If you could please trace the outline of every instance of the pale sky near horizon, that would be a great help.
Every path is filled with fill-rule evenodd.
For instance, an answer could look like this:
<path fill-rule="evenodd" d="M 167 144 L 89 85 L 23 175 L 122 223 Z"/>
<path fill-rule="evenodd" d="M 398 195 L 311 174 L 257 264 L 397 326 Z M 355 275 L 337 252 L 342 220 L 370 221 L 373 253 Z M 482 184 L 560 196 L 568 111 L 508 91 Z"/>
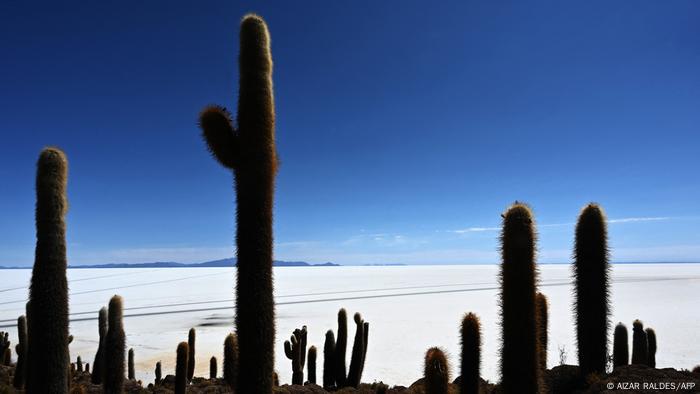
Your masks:
<path fill-rule="evenodd" d="M 0 156 L 0 266 L 29 266 L 34 256 L 34 182 L 36 158 L 43 146 L 56 145 L 64 149 L 70 161 L 68 235 L 70 264 L 162 262 L 199 262 L 234 256 L 235 202 L 231 174 L 209 156 L 199 134 L 196 115 L 210 102 L 236 108 L 238 24 L 245 12 L 255 11 L 267 20 L 272 37 L 280 167 L 275 204 L 275 259 L 348 264 L 398 263 L 415 264 L 497 263 L 500 214 L 515 199 L 531 204 L 538 222 L 540 262 L 570 262 L 575 220 L 580 209 L 591 200 L 602 204 L 608 215 L 612 261 L 700 261 L 700 23 L 700 2 L 518 2 L 318 1 L 301 2 L 210 2 L 205 8 L 186 1 L 97 3 L 7 2 L 0 5 L 0 124 L 3 152 Z"/>

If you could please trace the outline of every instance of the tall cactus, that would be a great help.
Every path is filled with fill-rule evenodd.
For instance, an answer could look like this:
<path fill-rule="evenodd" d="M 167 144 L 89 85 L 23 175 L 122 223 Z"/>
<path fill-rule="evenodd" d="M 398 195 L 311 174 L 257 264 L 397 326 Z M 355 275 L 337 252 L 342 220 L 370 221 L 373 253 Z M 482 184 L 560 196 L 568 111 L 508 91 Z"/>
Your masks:
<path fill-rule="evenodd" d="M 347 313 L 345 309 L 341 308 L 338 313 L 338 327 L 337 336 L 334 353 L 334 365 L 335 383 L 338 388 L 345 387 L 347 382 L 346 367 L 347 334 Z"/>
<path fill-rule="evenodd" d="M 443 351 L 439 348 L 433 347 L 426 352 L 424 367 L 425 387 L 425 394 L 447 394 L 449 385 L 449 370 L 447 360 Z"/>
<path fill-rule="evenodd" d="M 128 375 L 128 379 L 131 380 L 135 380 L 135 375 L 134 356 L 134 352 L 133 348 L 130 348 L 128 352 L 128 369 L 127 367 Z"/>
<path fill-rule="evenodd" d="M 239 76 L 239 98 L 236 130 L 233 125 L 229 113 L 222 107 L 208 107 L 200 114 L 200 123 L 204 137 L 212 154 L 224 166 L 234 171 L 237 200 L 237 237 L 236 329 L 239 341 L 239 377 L 236 391 L 243 393 L 270 393 L 272 389 L 272 376 L 274 365 L 274 349 L 275 327 L 272 270 L 272 213 L 275 175 L 277 164 L 274 127 L 275 119 L 272 80 L 272 62 L 268 29 L 263 19 L 255 15 L 246 15 L 241 22 L 240 35 Z"/>
<path fill-rule="evenodd" d="M 463 317 L 461 328 L 461 371 L 460 394 L 466 394 L 470 393 L 479 394 L 480 382 L 481 342 L 481 333 L 479 317 L 472 313 L 468 313 Z"/>
<path fill-rule="evenodd" d="M 537 271 L 535 263 L 536 247 L 536 234 L 534 221 L 531 211 L 526 205 L 516 202 L 503 215 L 501 242 L 502 261 L 500 274 L 501 292 L 502 342 L 501 353 L 501 387 L 504 393 L 538 393 L 540 385 L 540 366 L 538 360 L 537 322 L 535 310 L 535 289 L 537 278 Z"/>
<path fill-rule="evenodd" d="M 98 347 L 93 364 L 93 372 L 91 375 L 91 382 L 94 384 L 101 384 L 102 380 L 105 353 L 104 349 L 107 330 L 107 308 L 103 307 L 98 311 L 98 328 L 99 340 Z"/>
<path fill-rule="evenodd" d="M 364 360 L 366 352 L 366 345 L 367 337 L 365 334 L 365 323 L 360 314 L 361 313 L 355 313 L 354 318 L 356 325 L 356 331 L 351 358 L 351 362 L 347 378 L 347 386 L 358 388 L 361 381 L 362 372 L 364 368 Z"/>
<path fill-rule="evenodd" d="M 547 370 L 548 339 L 548 304 L 546 296 L 538 291 L 535 298 L 536 306 L 536 314 L 538 321 L 537 329 L 538 329 L 538 341 L 539 353 L 538 358 L 542 373 Z"/>
<path fill-rule="evenodd" d="M 328 330 L 326 333 L 324 345 L 324 353 L 323 376 L 323 388 L 328 389 L 335 385 L 335 354 L 334 356 L 336 346 L 334 334 L 332 330 Z"/>
<path fill-rule="evenodd" d="M 648 339 L 643 327 L 643 323 L 639 320 L 635 320 L 633 323 L 633 337 L 632 364 L 646 365 L 648 361 Z"/>
<path fill-rule="evenodd" d="M 190 328 L 188 335 L 188 356 L 187 375 L 187 379 L 189 383 L 194 376 L 195 364 L 195 348 L 196 334 L 194 328 Z"/>
<path fill-rule="evenodd" d="M 109 300 L 108 317 L 108 328 L 105 340 L 105 352 L 103 370 L 103 389 L 105 394 L 120 394 L 123 392 L 125 376 L 125 336 L 122 319 L 123 317 L 123 308 L 122 297 L 115 295 Z"/>
<path fill-rule="evenodd" d="M 629 356 L 628 333 L 627 327 L 621 322 L 616 325 L 614 332 L 613 347 L 613 367 L 625 366 L 629 364 Z"/>
<path fill-rule="evenodd" d="M 176 365 L 175 386 L 174 390 L 175 394 L 185 394 L 186 392 L 187 385 L 188 353 L 189 351 L 187 342 L 182 342 L 178 344 L 176 352 Z"/>
<path fill-rule="evenodd" d="M 284 342 L 284 348 L 286 357 L 290 359 L 292 364 L 292 385 L 303 385 L 304 380 L 303 377 L 303 370 L 305 362 L 307 335 L 307 329 L 304 325 L 302 329 L 295 329 L 289 340 Z"/>
<path fill-rule="evenodd" d="M 316 384 L 316 369 L 317 349 L 315 346 L 311 346 L 308 351 L 307 362 L 308 378 L 308 382 L 312 384 Z"/>
<path fill-rule="evenodd" d="M 17 355 L 18 355 L 13 380 L 13 386 L 20 391 L 24 386 L 26 374 L 27 334 L 27 322 L 26 317 L 22 314 L 17 321 L 18 343 L 16 347 Z"/>
<path fill-rule="evenodd" d="M 237 338 L 235 334 L 231 333 L 225 338 L 224 345 L 223 375 L 224 379 L 231 388 L 236 387 L 236 385 L 238 378 L 239 351 Z"/>
<path fill-rule="evenodd" d="M 584 207 L 580 213 L 576 227 L 574 272 L 575 286 L 575 310 L 579 366 L 584 374 L 595 373 L 604 373 L 608 353 L 609 305 L 609 253 L 607 243 L 607 229 L 604 211 L 599 205 L 591 203 Z"/>
<path fill-rule="evenodd" d="M 647 338 L 648 348 L 647 361 L 648 359 L 647 365 L 652 368 L 656 368 L 656 353 L 657 347 L 656 336 L 655 331 L 651 328 L 647 328 L 645 331 Z"/>
<path fill-rule="evenodd" d="M 68 390 L 69 380 L 68 326 L 68 284 L 66 276 L 67 263 L 65 234 L 66 228 L 64 219 L 68 206 L 66 198 L 67 172 L 67 159 L 63 152 L 57 148 L 45 148 L 40 155 L 37 166 L 36 189 L 36 248 L 30 288 L 29 303 L 31 321 L 28 333 L 28 347 L 27 380 L 27 393 L 64 393 Z"/>
<path fill-rule="evenodd" d="M 154 383 L 155 385 L 159 385 L 161 383 L 162 379 L 162 370 L 161 363 L 159 360 L 156 364 L 155 371 L 154 370 L 155 378 Z"/>

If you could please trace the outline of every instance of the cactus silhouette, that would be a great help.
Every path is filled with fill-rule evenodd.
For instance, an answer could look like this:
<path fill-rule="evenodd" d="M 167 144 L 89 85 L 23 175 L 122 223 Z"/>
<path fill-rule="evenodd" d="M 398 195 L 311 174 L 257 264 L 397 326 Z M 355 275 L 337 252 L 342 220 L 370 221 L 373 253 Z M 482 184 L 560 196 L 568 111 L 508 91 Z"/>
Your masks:
<path fill-rule="evenodd" d="M 128 379 L 131 380 L 135 380 L 134 356 L 134 351 L 131 347 L 128 352 Z"/>
<path fill-rule="evenodd" d="M 651 328 L 647 328 L 645 331 L 647 338 L 648 348 L 647 361 L 647 365 L 652 368 L 656 368 L 656 353 L 657 347 L 655 331 Z"/>
<path fill-rule="evenodd" d="M 355 312 L 354 319 L 356 326 L 356 333 L 353 345 L 353 349 L 351 357 L 351 362 L 347 379 L 347 386 L 358 388 L 360 383 L 363 369 L 364 369 L 364 360 L 366 353 L 366 343 L 367 337 L 365 334 L 365 323 L 360 314 Z"/>
<path fill-rule="evenodd" d="M 447 394 L 448 390 L 449 370 L 446 357 L 443 351 L 440 348 L 434 347 L 428 350 L 425 357 L 424 373 L 425 379 L 425 394 Z"/>
<path fill-rule="evenodd" d="M 77 356 L 76 364 L 76 368 L 78 372 L 83 372 L 83 365 L 81 356 Z"/>
<path fill-rule="evenodd" d="M 188 347 L 189 351 L 188 356 L 187 379 L 189 383 L 191 381 L 194 375 L 195 365 L 195 346 L 196 334 L 194 328 L 190 328 L 188 335 Z"/>
<path fill-rule="evenodd" d="M 91 375 L 91 382 L 94 384 L 100 384 L 102 381 L 104 358 L 105 354 L 104 353 L 105 340 L 107 331 L 107 308 L 102 307 L 98 314 L 98 326 L 99 342 L 98 347 L 93 364 L 93 372 Z"/>
<path fill-rule="evenodd" d="M 90 363 L 85 363 L 85 371 L 86 373 L 90 373 Z"/>
<path fill-rule="evenodd" d="M 323 387 L 327 389 L 333 387 L 335 384 L 335 374 L 334 370 L 335 364 L 335 339 L 334 334 L 332 330 L 328 330 L 326 333 L 324 345 L 324 354 L 323 377 Z"/>
<path fill-rule="evenodd" d="M 308 351 L 307 363 L 308 377 L 308 382 L 312 384 L 316 384 L 316 368 L 317 350 L 315 346 L 311 346 Z"/>
<path fill-rule="evenodd" d="M 188 355 L 189 351 L 187 342 L 182 342 L 178 344 L 176 352 L 176 363 L 175 386 L 174 392 L 177 394 L 186 394 L 187 383 Z"/>
<path fill-rule="evenodd" d="M 635 320 L 633 323 L 633 337 L 632 364 L 646 365 L 648 360 L 648 344 L 646 332 L 644 331 L 643 324 L 640 320 Z"/>
<path fill-rule="evenodd" d="M 538 321 L 537 332 L 539 352 L 538 357 L 542 373 L 547 370 L 548 337 L 548 304 L 546 296 L 543 294 L 538 292 L 535 299 L 536 305 L 536 314 Z"/>
<path fill-rule="evenodd" d="M 477 316 L 472 313 L 468 313 L 463 317 L 461 328 L 461 371 L 460 394 L 473 393 L 478 394 L 480 385 L 481 340 L 481 335 L 480 322 Z"/>
<path fill-rule="evenodd" d="M 236 331 L 239 341 L 239 377 L 236 391 L 242 393 L 270 393 L 272 389 L 272 374 L 274 366 L 274 349 L 275 327 L 272 270 L 272 212 L 275 174 L 277 165 L 274 128 L 275 120 L 272 80 L 272 63 L 268 29 L 263 19 L 255 15 L 246 15 L 241 22 L 240 35 L 239 76 L 239 97 L 237 119 L 238 128 L 234 129 L 229 113 L 221 107 L 208 107 L 200 114 L 200 124 L 205 139 L 211 152 L 220 163 L 234 172 L 237 201 L 237 241 Z"/>
<path fill-rule="evenodd" d="M 7 349 L 6 347 L 3 357 L 3 365 L 8 366 L 12 365 L 11 364 L 12 355 L 12 351 L 10 347 L 8 347 Z"/>
<path fill-rule="evenodd" d="M 303 370 L 305 362 L 307 335 L 307 329 L 305 325 L 300 329 L 295 329 L 289 341 L 284 341 L 284 348 L 286 357 L 290 359 L 292 363 L 292 369 L 293 373 L 292 378 L 292 384 L 297 385 L 303 385 Z"/>
<path fill-rule="evenodd" d="M 526 205 L 516 202 L 503 215 L 503 226 L 500 240 L 501 244 L 502 260 L 500 275 L 501 291 L 502 342 L 501 351 L 501 388 L 504 393 L 538 393 L 540 384 L 540 366 L 538 360 L 537 322 L 535 310 L 535 287 L 537 279 L 537 272 L 535 263 L 536 245 L 536 235 L 534 221 L 531 211 Z"/>
<path fill-rule="evenodd" d="M 157 385 L 158 385 L 161 383 L 162 379 L 162 372 L 161 363 L 159 360 L 156 364 L 155 370 L 154 372 L 155 376 L 155 380 L 154 384 Z"/>
<path fill-rule="evenodd" d="M 591 203 L 584 207 L 579 215 L 576 227 L 574 272 L 575 286 L 575 310 L 579 366 L 584 374 L 594 373 L 604 373 L 608 351 L 607 347 L 609 323 L 609 256 L 607 240 L 606 218 L 603 210 L 599 205 Z"/>
<path fill-rule="evenodd" d="M 26 373 L 27 333 L 27 318 L 23 315 L 18 318 L 17 322 L 18 344 L 16 345 L 17 361 L 15 368 L 15 373 L 13 379 L 13 387 L 20 390 L 24 387 Z"/>
<path fill-rule="evenodd" d="M 105 394 L 119 394 L 123 392 L 125 376 L 125 336 L 122 319 L 123 315 L 123 305 L 121 296 L 115 295 L 109 300 L 108 317 L 108 327 L 105 342 L 105 350 L 103 370 L 103 389 Z"/>
<path fill-rule="evenodd" d="M 215 379 L 217 376 L 217 361 L 216 357 L 212 356 L 210 359 L 210 375 L 209 373 L 210 379 Z"/>
<path fill-rule="evenodd" d="M 337 336 L 334 353 L 334 365 L 335 383 L 338 388 L 345 387 L 347 382 L 346 367 L 347 332 L 347 313 L 345 309 L 341 308 L 338 313 L 338 327 Z"/>
<path fill-rule="evenodd" d="M 67 266 L 65 233 L 66 227 L 64 219 L 68 206 L 66 198 L 67 172 L 67 159 L 63 152 L 57 148 L 45 148 L 41 153 L 37 165 L 36 188 L 36 239 L 35 260 L 32 272 L 29 299 L 29 315 L 31 319 L 28 332 L 28 339 L 27 376 L 27 393 L 66 393 L 69 384 L 68 317 L 68 285 L 66 275 Z"/>
<path fill-rule="evenodd" d="M 224 345 L 223 375 L 223 377 L 230 387 L 236 387 L 238 372 L 239 357 L 238 342 L 236 335 L 232 333 L 225 338 Z"/>
<path fill-rule="evenodd" d="M 621 322 L 616 325 L 614 332 L 613 349 L 613 367 L 616 367 L 628 365 L 629 361 L 628 332 L 627 327 Z"/>

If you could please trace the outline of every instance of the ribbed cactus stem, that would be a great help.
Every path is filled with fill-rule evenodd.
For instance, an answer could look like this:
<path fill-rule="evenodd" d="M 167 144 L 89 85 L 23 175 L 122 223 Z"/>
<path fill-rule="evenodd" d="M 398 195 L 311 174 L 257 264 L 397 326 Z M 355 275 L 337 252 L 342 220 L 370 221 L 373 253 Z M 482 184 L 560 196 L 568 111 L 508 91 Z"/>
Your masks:
<path fill-rule="evenodd" d="M 68 318 L 68 284 L 66 276 L 67 263 L 65 233 L 66 227 L 64 219 L 68 206 L 66 198 L 67 174 L 67 159 L 63 152 L 56 148 L 45 148 L 40 155 L 37 166 L 36 189 L 36 241 L 35 258 L 30 286 L 29 303 L 31 322 L 29 326 L 28 339 L 27 378 L 27 393 L 66 393 L 69 383 Z"/>
<path fill-rule="evenodd" d="M 103 369 L 105 353 L 104 349 L 107 330 L 107 308 L 103 307 L 98 311 L 98 330 L 99 340 L 98 347 L 93 364 L 93 372 L 91 375 L 91 382 L 94 384 L 100 384 L 102 381 Z"/>
<path fill-rule="evenodd" d="M 366 339 L 364 331 L 365 325 L 360 313 L 355 313 L 354 318 L 356 325 L 356 330 L 351 358 L 351 362 L 348 374 L 347 382 L 347 386 L 358 388 L 360 384 L 365 354 L 365 341 Z"/>
<path fill-rule="evenodd" d="M 481 331 L 479 318 L 474 313 L 468 313 L 463 317 L 461 328 L 461 371 L 460 394 L 478 394 L 480 385 L 481 342 Z"/>
<path fill-rule="evenodd" d="M 237 382 L 236 393 L 272 393 L 272 376 L 274 365 L 274 349 L 275 327 L 272 270 L 273 206 L 274 181 L 277 165 L 275 142 L 275 118 L 272 79 L 272 63 L 269 32 L 263 19 L 255 15 L 246 15 L 242 20 L 240 29 L 239 82 L 239 97 L 236 130 L 227 111 L 220 107 L 208 107 L 200 114 L 200 125 L 209 148 L 213 155 L 221 164 L 234 172 L 237 203 L 237 231 L 236 235 L 237 255 L 237 272 L 235 325 L 239 341 L 239 378 Z"/>
<path fill-rule="evenodd" d="M 449 370 L 447 360 L 443 351 L 439 348 L 433 347 L 426 352 L 424 367 L 425 385 L 425 394 L 448 394 Z"/>
<path fill-rule="evenodd" d="M 543 294 L 538 292 L 535 299 L 536 303 L 537 328 L 538 346 L 539 351 L 538 358 L 542 375 L 547 369 L 548 339 L 548 304 L 546 296 Z"/>
<path fill-rule="evenodd" d="M 188 382 L 187 380 L 188 358 L 188 353 L 189 351 L 187 342 L 182 342 L 178 344 L 176 352 L 176 363 L 175 386 L 174 390 L 175 394 L 185 394 Z"/>
<path fill-rule="evenodd" d="M 236 387 L 236 383 L 238 379 L 238 372 L 239 356 L 238 341 L 235 334 L 231 333 L 225 338 L 224 345 L 223 375 L 224 379 L 230 387 Z"/>
<path fill-rule="evenodd" d="M 195 364 L 195 349 L 196 333 L 194 328 L 190 328 L 188 335 L 188 346 L 189 352 L 188 356 L 187 379 L 189 383 L 194 376 Z"/>
<path fill-rule="evenodd" d="M 133 348 L 130 348 L 128 352 L 128 379 L 131 380 L 135 380 L 135 375 L 134 356 L 134 352 Z"/>
<path fill-rule="evenodd" d="M 334 370 L 335 364 L 335 348 L 336 346 L 334 334 L 332 330 L 327 330 L 324 343 L 324 353 L 323 376 L 323 388 L 328 389 L 335 386 L 335 374 Z"/>
<path fill-rule="evenodd" d="M 629 364 L 629 355 L 628 332 L 627 327 L 621 322 L 616 325 L 614 332 L 613 347 L 613 367 L 625 366 Z"/>
<path fill-rule="evenodd" d="M 27 318 L 23 315 L 18 318 L 17 323 L 18 343 L 16 347 L 16 351 L 18 356 L 13 379 L 13 387 L 20 391 L 24 386 L 26 376 L 27 348 Z"/>
<path fill-rule="evenodd" d="M 648 360 L 647 365 L 652 368 L 656 368 L 656 353 L 657 347 L 656 336 L 655 331 L 651 328 L 647 328 L 645 331 L 647 338 L 648 347 L 647 358 Z"/>
<path fill-rule="evenodd" d="M 533 215 L 527 206 L 516 202 L 503 215 L 503 227 L 501 237 L 502 262 L 500 275 L 501 287 L 502 344 L 501 351 L 501 388 L 504 393 L 538 393 L 540 388 L 540 365 L 538 359 L 537 321 L 535 309 L 535 289 L 537 278 L 537 271 L 535 263 L 536 247 L 536 235 Z"/>
<path fill-rule="evenodd" d="M 110 299 L 108 311 L 108 328 L 105 341 L 105 352 L 103 370 L 103 388 L 105 394 L 120 394 L 123 392 L 125 376 L 125 336 L 122 319 L 123 317 L 123 304 L 121 296 L 115 295 Z"/>
<path fill-rule="evenodd" d="M 335 383 L 338 388 L 345 387 L 347 382 L 346 367 L 347 334 L 347 314 L 346 310 L 341 308 L 338 313 L 338 324 L 337 337 L 335 345 L 334 358 L 334 363 Z"/>
<path fill-rule="evenodd" d="M 312 384 L 316 384 L 316 369 L 317 349 L 315 346 L 311 346 L 308 351 L 307 364 L 308 378 L 308 382 Z"/>

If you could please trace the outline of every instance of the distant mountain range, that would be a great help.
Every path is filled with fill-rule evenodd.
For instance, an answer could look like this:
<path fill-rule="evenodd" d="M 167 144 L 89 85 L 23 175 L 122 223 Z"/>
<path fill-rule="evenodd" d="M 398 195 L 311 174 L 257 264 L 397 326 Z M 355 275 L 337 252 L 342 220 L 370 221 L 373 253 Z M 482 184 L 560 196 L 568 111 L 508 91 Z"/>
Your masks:
<path fill-rule="evenodd" d="M 125 263 L 116 263 L 68 266 L 68 268 L 82 269 L 85 268 L 191 268 L 214 267 L 232 267 L 236 266 L 236 258 L 223 259 L 210 261 L 199 263 L 189 263 L 165 262 L 135 263 L 131 264 Z M 280 261 L 274 260 L 272 266 L 281 267 L 317 267 L 338 266 L 340 265 L 329 262 L 320 264 L 312 264 L 305 262 L 298 262 Z M 32 268 L 30 267 L 6 267 L 0 266 L 0 269 L 15 269 Z"/>

